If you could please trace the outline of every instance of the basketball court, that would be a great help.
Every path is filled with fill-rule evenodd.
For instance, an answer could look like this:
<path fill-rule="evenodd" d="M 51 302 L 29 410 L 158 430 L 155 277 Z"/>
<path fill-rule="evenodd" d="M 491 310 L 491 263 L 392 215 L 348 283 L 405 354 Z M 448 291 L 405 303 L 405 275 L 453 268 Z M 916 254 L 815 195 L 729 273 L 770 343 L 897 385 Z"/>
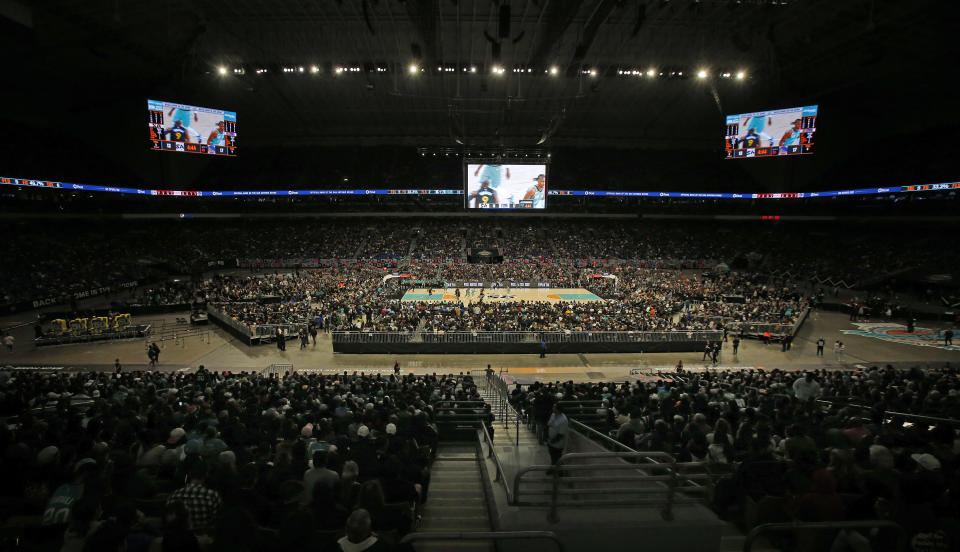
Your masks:
<path fill-rule="evenodd" d="M 508 302 L 547 302 L 551 303 L 568 302 L 601 302 L 605 300 L 584 288 L 516 288 L 498 287 L 483 289 L 483 301 L 487 303 Z M 458 300 L 456 292 L 460 293 L 459 301 L 466 305 L 480 301 L 481 288 L 455 288 L 441 289 L 413 288 L 405 293 L 401 300 L 411 302 L 447 302 L 456 303 Z"/>

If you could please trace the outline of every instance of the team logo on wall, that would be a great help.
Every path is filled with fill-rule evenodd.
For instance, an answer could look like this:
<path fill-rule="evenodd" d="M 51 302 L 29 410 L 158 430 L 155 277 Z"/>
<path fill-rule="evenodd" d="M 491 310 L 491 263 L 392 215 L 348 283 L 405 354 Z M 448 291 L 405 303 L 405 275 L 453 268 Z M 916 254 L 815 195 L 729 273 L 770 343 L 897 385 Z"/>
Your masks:
<path fill-rule="evenodd" d="M 890 323 L 853 323 L 859 328 L 855 330 L 842 330 L 842 334 L 857 335 L 879 339 L 886 341 L 926 347 L 933 347 L 948 350 L 960 350 L 960 345 L 944 345 L 944 339 L 942 333 L 934 329 L 917 327 L 913 333 L 908 333 L 905 325 Z"/>

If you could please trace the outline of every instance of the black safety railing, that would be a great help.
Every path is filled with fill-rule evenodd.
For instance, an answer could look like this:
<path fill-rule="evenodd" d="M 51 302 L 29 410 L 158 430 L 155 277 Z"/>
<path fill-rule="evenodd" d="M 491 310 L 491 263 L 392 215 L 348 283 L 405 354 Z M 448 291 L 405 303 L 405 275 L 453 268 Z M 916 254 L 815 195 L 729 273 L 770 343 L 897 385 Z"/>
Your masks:
<path fill-rule="evenodd" d="M 897 535 L 895 551 L 902 551 L 906 549 L 907 536 L 903 527 L 896 523 L 888 520 L 864 520 L 860 521 L 828 522 L 802 522 L 761 524 L 755 527 L 747 534 L 743 546 L 743 552 L 751 552 L 755 540 L 762 534 L 770 532 L 785 532 L 798 533 L 808 531 L 831 531 L 865 529 L 882 529 L 886 528 L 893 529 Z"/>
<path fill-rule="evenodd" d="M 554 544 L 558 552 L 565 552 L 563 544 L 552 531 L 493 531 L 491 532 L 421 532 L 409 533 L 400 540 L 400 544 L 412 544 L 417 542 L 434 541 L 492 541 L 496 542 L 506 540 L 549 540 Z"/>
<path fill-rule="evenodd" d="M 332 336 L 333 343 L 396 343 L 397 335 L 402 335 L 404 340 L 408 341 L 416 337 L 419 342 L 431 343 L 541 343 L 635 343 L 687 342 L 692 341 L 716 341 L 722 339 L 722 331 L 606 331 L 586 332 L 564 331 L 463 331 L 437 332 L 428 331 L 416 332 L 350 331 L 333 331 Z"/>

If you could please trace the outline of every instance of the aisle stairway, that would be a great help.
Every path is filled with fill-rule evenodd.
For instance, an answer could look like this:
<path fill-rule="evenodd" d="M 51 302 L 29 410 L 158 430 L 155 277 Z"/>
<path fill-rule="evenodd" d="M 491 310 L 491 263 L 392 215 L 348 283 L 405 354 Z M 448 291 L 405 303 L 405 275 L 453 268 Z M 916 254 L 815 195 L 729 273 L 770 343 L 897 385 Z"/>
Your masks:
<path fill-rule="evenodd" d="M 614 496 L 618 498 L 631 497 L 631 494 L 619 494 L 628 489 L 641 489 L 650 484 L 643 482 L 644 476 L 638 474 L 630 480 L 625 480 L 623 472 L 612 474 L 593 472 L 586 472 L 577 475 L 612 476 L 608 481 L 578 482 L 567 477 L 563 487 L 568 492 L 578 491 L 563 498 L 561 502 L 580 503 L 587 501 L 601 502 Z M 491 404 L 498 418 L 495 423 L 494 443 L 497 450 L 507 454 L 517 445 L 516 412 L 511 408 L 501 409 L 501 400 L 497 391 L 484 389 L 485 384 L 479 383 L 480 392 L 485 401 Z M 524 500 L 545 506 L 549 501 L 549 490 L 552 485 L 552 478 L 547 475 L 537 475 L 524 477 L 526 490 L 530 492 Z M 742 549 L 745 534 L 734 524 L 726 522 L 721 535 L 719 552 L 734 552 Z M 537 439 L 534 431 L 521 420 L 519 426 L 519 446 L 537 446 Z M 765 538 L 759 538 L 753 548 L 758 552 L 776 552 Z M 505 411 L 509 430 L 505 430 L 501 416 Z M 619 491 L 612 496 L 610 490 Z M 631 498 L 640 498 L 634 494 Z"/>
<path fill-rule="evenodd" d="M 421 509 L 421 518 L 417 533 L 490 531 L 491 527 L 477 451 L 476 443 L 441 443 L 431 469 L 431 478 L 426 502 Z M 492 543 L 480 541 L 428 541 L 415 544 L 415 550 L 432 552 L 444 550 L 472 552 L 485 552 L 494 550 Z"/>

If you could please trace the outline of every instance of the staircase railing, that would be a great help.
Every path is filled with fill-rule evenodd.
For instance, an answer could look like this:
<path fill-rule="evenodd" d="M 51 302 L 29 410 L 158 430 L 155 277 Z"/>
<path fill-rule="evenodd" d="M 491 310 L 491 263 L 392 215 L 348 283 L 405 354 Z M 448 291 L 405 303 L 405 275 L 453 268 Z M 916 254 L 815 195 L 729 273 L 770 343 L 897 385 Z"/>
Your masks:
<path fill-rule="evenodd" d="M 521 413 L 510 403 L 509 396 L 508 385 L 500 373 L 491 371 L 487 373 L 486 382 L 486 390 L 494 394 L 497 399 L 497 414 L 503 422 L 505 431 L 510 429 L 509 424 L 509 419 L 511 413 L 514 417 L 515 433 L 515 444 L 519 447 L 519 432 L 520 422 L 523 417 Z"/>
<path fill-rule="evenodd" d="M 677 462 L 673 460 L 669 463 L 676 472 L 677 481 L 684 484 L 687 491 L 712 492 L 713 483 L 718 479 L 730 477 L 731 473 L 727 471 L 712 474 L 709 470 L 709 464 L 694 462 Z M 574 429 L 597 442 L 609 450 L 629 452 L 640 452 L 576 420 L 571 419 L 569 422 L 571 429 Z M 646 456 L 646 461 L 652 464 L 662 463 L 653 456 Z M 707 469 L 705 473 L 686 473 L 690 469 L 700 470 Z M 698 481 L 702 481 L 706 485 L 701 485 Z"/>
<path fill-rule="evenodd" d="M 486 458 L 493 460 L 496 470 L 494 482 L 499 482 L 504 489 L 508 505 L 513 503 L 511 490 L 506 480 L 507 478 L 501 462 L 495 450 L 493 439 L 490 435 L 485 424 L 480 424 L 482 431 L 482 439 L 487 444 L 488 450 Z"/>
<path fill-rule="evenodd" d="M 400 544 L 408 544 L 426 541 L 478 540 L 482 541 L 487 540 L 497 541 L 506 540 L 526 540 L 541 539 L 548 540 L 554 543 L 557 551 L 564 552 L 564 546 L 554 533 L 550 531 L 494 531 L 492 532 L 447 532 L 409 533 L 401 539 Z"/>
<path fill-rule="evenodd" d="M 521 482 L 524 475 L 533 472 L 545 472 L 552 476 L 548 520 L 555 524 L 559 519 L 560 495 L 577 495 L 602 494 L 604 498 L 597 500 L 578 499 L 575 503 L 563 505 L 573 507 L 651 505 L 661 506 L 661 517 L 666 521 L 673 521 L 673 505 L 678 504 L 702 503 L 701 499 L 677 495 L 689 491 L 696 492 L 703 491 L 704 487 L 690 484 L 696 481 L 710 478 L 710 474 L 680 474 L 678 468 L 682 466 L 669 454 L 656 451 L 641 452 L 614 452 L 566 453 L 553 465 L 539 465 L 529 466 L 518 471 L 514 478 L 513 489 L 513 505 L 529 505 L 521 499 Z M 628 487 L 593 489 L 560 489 L 561 479 L 567 483 L 588 484 L 592 483 L 629 482 L 655 483 L 647 488 Z M 570 464 L 576 460 L 618 459 L 627 461 L 616 463 L 590 464 Z M 610 496 L 635 494 L 654 495 L 649 499 L 637 499 L 626 496 L 619 498 Z M 610 475 L 621 470 L 642 472 L 640 478 L 635 475 Z M 599 476 L 580 476 L 575 473 L 592 471 L 604 472 Z"/>

